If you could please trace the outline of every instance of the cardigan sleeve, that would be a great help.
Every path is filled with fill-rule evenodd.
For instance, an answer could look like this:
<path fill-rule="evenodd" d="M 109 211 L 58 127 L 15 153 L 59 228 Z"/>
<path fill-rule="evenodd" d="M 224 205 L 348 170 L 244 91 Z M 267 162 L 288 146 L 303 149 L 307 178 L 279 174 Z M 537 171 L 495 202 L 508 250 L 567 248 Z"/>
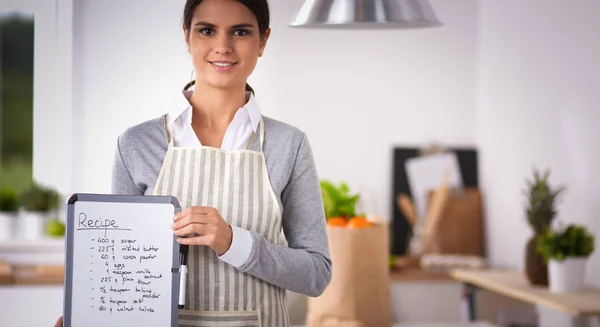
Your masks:
<path fill-rule="evenodd" d="M 121 152 L 121 136 L 117 140 L 114 156 L 112 174 L 111 189 L 111 193 L 121 195 L 142 195 L 145 193 L 137 187 L 127 167 L 124 159 Z"/>
<path fill-rule="evenodd" d="M 291 291 L 315 297 L 321 295 L 331 281 L 332 267 L 329 251 L 325 217 L 319 180 L 310 144 L 304 132 L 299 146 L 288 183 L 282 193 L 282 219 L 283 231 L 288 242 L 288 246 L 274 244 L 269 242 L 260 234 L 252 232 L 253 241 L 253 248 L 249 259 L 240 269 L 270 283 Z"/>

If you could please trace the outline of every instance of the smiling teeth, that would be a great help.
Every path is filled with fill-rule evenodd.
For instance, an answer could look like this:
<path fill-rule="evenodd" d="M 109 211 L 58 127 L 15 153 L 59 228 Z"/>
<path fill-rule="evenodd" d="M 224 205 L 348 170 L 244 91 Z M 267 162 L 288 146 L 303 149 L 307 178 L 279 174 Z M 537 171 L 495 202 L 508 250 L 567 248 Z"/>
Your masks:
<path fill-rule="evenodd" d="M 232 65 L 232 63 L 221 63 L 213 62 L 212 64 L 219 67 L 228 67 Z"/>

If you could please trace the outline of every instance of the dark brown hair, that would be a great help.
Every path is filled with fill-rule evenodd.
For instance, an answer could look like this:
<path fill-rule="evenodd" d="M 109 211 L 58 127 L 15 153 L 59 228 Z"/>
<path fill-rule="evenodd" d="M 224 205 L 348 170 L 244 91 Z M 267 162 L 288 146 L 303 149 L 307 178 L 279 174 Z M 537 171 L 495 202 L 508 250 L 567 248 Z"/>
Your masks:
<path fill-rule="evenodd" d="M 260 36 L 264 39 L 266 32 L 270 25 L 270 15 L 268 1 L 266 0 L 235 0 L 237 1 L 245 6 L 255 15 L 257 19 Z M 203 0 L 187 0 L 184 8 L 183 19 L 183 23 L 188 32 L 191 31 L 191 23 L 196 8 L 201 4 Z M 195 84 L 195 80 L 191 80 L 183 89 L 187 89 Z M 250 85 L 246 83 L 246 91 L 251 91 L 254 95 L 254 91 Z"/>

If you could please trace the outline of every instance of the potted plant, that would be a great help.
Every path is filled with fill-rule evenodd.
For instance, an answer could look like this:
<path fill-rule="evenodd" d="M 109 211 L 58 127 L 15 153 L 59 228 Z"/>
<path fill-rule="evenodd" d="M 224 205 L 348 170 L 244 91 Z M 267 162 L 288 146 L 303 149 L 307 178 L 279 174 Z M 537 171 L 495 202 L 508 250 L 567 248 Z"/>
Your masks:
<path fill-rule="evenodd" d="M 60 198 L 59 193 L 52 188 L 46 187 L 34 182 L 30 187 L 23 192 L 20 198 L 20 203 L 21 211 L 19 214 L 19 227 L 21 236 L 26 239 L 30 240 L 34 240 L 42 238 L 44 234 L 46 220 L 49 214 L 54 210 L 58 209 Z"/>
<path fill-rule="evenodd" d="M 533 234 L 527 242 L 525 257 L 525 273 L 527 278 L 532 285 L 548 286 L 548 269 L 547 264 L 543 257 L 536 249 L 539 238 L 549 230 L 556 215 L 556 204 L 559 196 L 566 188 L 562 186 L 552 187 L 549 182 L 550 170 L 546 170 L 542 175 L 537 169 L 534 169 L 533 176 L 533 180 L 527 180 L 527 188 L 526 192 L 527 200 L 526 211 L 527 221 L 533 230 Z"/>
<path fill-rule="evenodd" d="M 538 241 L 537 246 L 538 251 L 548 263 L 549 267 L 549 288 L 552 293 L 579 292 L 583 287 L 586 265 L 588 258 L 594 251 L 594 236 L 588 231 L 586 227 L 581 225 L 572 224 L 564 228 L 559 228 L 547 231 Z"/>
<path fill-rule="evenodd" d="M 13 188 L 6 187 L 0 190 L 0 240 L 7 240 L 12 238 L 14 231 L 14 227 L 15 221 L 18 211 L 18 196 L 17 192 Z"/>

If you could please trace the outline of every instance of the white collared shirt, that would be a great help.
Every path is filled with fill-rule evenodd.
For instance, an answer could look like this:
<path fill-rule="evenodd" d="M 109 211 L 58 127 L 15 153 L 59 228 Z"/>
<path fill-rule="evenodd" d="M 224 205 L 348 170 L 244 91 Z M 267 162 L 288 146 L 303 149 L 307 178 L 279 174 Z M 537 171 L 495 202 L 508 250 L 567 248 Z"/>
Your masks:
<path fill-rule="evenodd" d="M 239 108 L 227 129 L 224 136 L 221 147 L 222 150 L 234 150 L 245 149 L 250 139 L 257 129 L 261 118 L 261 112 L 253 95 L 249 93 L 248 101 L 243 107 Z M 192 121 L 192 108 L 189 102 L 193 90 L 183 91 L 183 101 L 174 111 L 167 113 L 167 125 L 169 133 L 173 140 L 173 146 L 178 147 L 190 147 L 201 146 L 201 143 L 194 131 L 191 125 Z M 250 231 L 231 225 L 232 233 L 232 242 L 229 250 L 218 258 L 238 269 L 245 264 L 250 256 L 253 244 L 253 240 Z"/>
<path fill-rule="evenodd" d="M 227 129 L 224 136 L 221 147 L 222 150 L 237 150 L 246 148 L 248 142 L 258 127 L 261 116 L 261 111 L 252 93 L 247 92 L 248 100 L 245 106 L 239 108 Z M 189 101 L 193 91 L 183 91 L 185 103 L 183 103 L 167 115 L 167 124 L 170 134 L 173 138 L 174 146 L 181 147 L 186 147 L 201 146 L 200 141 L 191 126 L 192 120 L 192 108 Z"/>

